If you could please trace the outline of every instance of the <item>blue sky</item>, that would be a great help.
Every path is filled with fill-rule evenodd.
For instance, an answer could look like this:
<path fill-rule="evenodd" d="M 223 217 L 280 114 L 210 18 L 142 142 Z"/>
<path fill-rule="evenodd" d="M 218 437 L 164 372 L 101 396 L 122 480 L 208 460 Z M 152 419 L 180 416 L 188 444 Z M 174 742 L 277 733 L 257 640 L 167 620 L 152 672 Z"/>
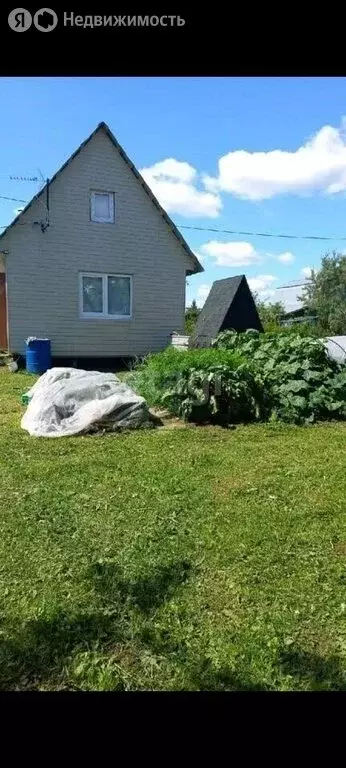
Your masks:
<path fill-rule="evenodd" d="M 183 226 L 259 232 L 346 237 L 346 78 L 1 78 L 0 83 L 2 110 L 0 152 L 0 195 L 27 200 L 38 191 L 39 183 L 10 181 L 9 175 L 34 176 L 51 176 L 101 120 L 107 123 L 197 254 L 206 268 L 203 274 L 189 278 L 187 292 L 188 304 L 194 296 L 201 305 L 214 279 L 245 273 L 253 289 L 269 299 L 275 298 L 275 287 L 298 278 L 311 267 L 318 268 L 322 254 L 329 249 L 346 250 L 346 243 L 336 239 L 329 243 L 188 230 Z M 20 204 L 0 199 L 2 225 L 9 223 Z"/>

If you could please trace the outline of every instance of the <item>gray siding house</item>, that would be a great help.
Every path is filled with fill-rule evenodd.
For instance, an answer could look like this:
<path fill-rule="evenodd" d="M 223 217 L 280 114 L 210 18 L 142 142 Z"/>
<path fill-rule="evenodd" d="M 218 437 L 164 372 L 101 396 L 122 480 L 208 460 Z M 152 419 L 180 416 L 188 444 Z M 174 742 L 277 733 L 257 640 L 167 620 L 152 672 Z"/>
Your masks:
<path fill-rule="evenodd" d="M 27 336 L 51 339 L 53 357 L 110 357 L 140 355 L 164 348 L 170 341 L 170 333 L 184 329 L 186 277 L 204 270 L 182 236 L 156 199 L 105 123 L 100 123 L 44 188 L 13 221 L 0 237 L 1 258 L 6 275 L 7 336 L 8 348 L 13 353 L 22 354 Z"/>

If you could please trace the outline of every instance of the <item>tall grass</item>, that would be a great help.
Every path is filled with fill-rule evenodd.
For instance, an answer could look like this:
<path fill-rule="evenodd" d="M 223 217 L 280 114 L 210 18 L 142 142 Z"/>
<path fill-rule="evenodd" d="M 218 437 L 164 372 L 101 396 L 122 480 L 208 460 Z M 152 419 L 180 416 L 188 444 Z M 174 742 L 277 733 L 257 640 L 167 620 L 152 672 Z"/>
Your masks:
<path fill-rule="evenodd" d="M 209 373 L 220 366 L 227 366 L 229 370 L 235 370 L 244 362 L 244 358 L 238 351 L 208 348 L 185 350 L 178 350 L 170 347 L 160 353 L 148 355 L 145 360 L 136 366 L 127 377 L 127 383 L 136 391 L 145 398 L 149 406 L 163 406 L 163 397 L 165 393 L 177 380 L 181 374 L 195 370 L 204 371 Z"/>

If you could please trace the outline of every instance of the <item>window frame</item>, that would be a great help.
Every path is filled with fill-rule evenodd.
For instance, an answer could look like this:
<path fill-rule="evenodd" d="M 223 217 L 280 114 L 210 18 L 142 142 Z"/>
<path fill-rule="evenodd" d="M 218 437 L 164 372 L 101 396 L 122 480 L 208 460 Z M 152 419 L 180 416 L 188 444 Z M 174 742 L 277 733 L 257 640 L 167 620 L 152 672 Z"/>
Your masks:
<path fill-rule="evenodd" d="M 95 190 L 90 190 L 90 221 L 93 223 L 102 223 L 115 224 L 115 196 L 114 192 L 109 191 L 105 190 L 97 190 L 93 189 Z M 95 195 L 108 195 L 110 202 L 111 218 L 100 217 L 96 217 L 94 213 L 95 207 Z"/>
<path fill-rule="evenodd" d="M 83 320 L 104 320 L 127 321 L 132 320 L 133 286 L 133 282 L 132 275 L 120 273 L 106 273 L 92 272 L 79 272 L 79 317 Z M 108 313 L 108 277 L 115 278 L 113 277 L 128 278 L 130 282 L 130 315 L 117 315 Z M 83 309 L 83 277 L 90 278 L 102 278 L 102 301 L 103 311 L 102 313 L 86 312 Z"/>

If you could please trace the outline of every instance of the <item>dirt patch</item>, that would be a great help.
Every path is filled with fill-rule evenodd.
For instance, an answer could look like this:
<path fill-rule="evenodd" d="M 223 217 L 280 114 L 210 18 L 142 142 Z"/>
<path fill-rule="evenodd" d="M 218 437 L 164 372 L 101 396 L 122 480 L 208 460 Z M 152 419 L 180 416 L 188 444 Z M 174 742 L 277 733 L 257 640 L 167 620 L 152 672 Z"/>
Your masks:
<path fill-rule="evenodd" d="M 173 415 L 168 411 L 164 409 L 151 409 L 150 413 L 154 417 L 157 427 L 160 429 L 186 428 L 187 424 L 181 419 Z"/>
<path fill-rule="evenodd" d="M 179 428 L 187 428 L 185 427 L 207 430 L 218 433 L 236 429 L 236 426 L 232 424 L 223 425 L 206 422 L 194 422 L 192 421 L 186 422 L 182 419 L 173 415 L 167 409 L 150 409 L 150 415 L 152 420 L 156 427 L 168 429 Z"/>
<path fill-rule="evenodd" d="M 258 489 L 249 485 L 244 485 L 244 479 L 236 475 L 232 476 L 218 477 L 215 481 L 213 485 L 213 493 L 217 498 L 226 499 L 230 498 L 231 494 L 235 491 L 242 491 L 246 494 L 252 495 L 257 493 Z"/>
<path fill-rule="evenodd" d="M 346 557 L 346 541 L 340 541 L 333 544 L 333 549 L 334 555 L 338 556 L 342 556 Z"/>
<path fill-rule="evenodd" d="M 161 428 L 167 429 L 182 428 L 186 428 L 187 424 L 179 419 L 177 418 L 173 418 L 175 419 L 168 420 L 164 422 Z"/>
<path fill-rule="evenodd" d="M 130 647 L 121 645 L 122 644 L 117 644 L 113 646 L 112 645 L 108 646 L 107 651 L 108 655 L 112 657 L 117 663 L 123 665 L 127 668 L 133 667 L 138 661 L 138 658 L 135 652 Z"/>

